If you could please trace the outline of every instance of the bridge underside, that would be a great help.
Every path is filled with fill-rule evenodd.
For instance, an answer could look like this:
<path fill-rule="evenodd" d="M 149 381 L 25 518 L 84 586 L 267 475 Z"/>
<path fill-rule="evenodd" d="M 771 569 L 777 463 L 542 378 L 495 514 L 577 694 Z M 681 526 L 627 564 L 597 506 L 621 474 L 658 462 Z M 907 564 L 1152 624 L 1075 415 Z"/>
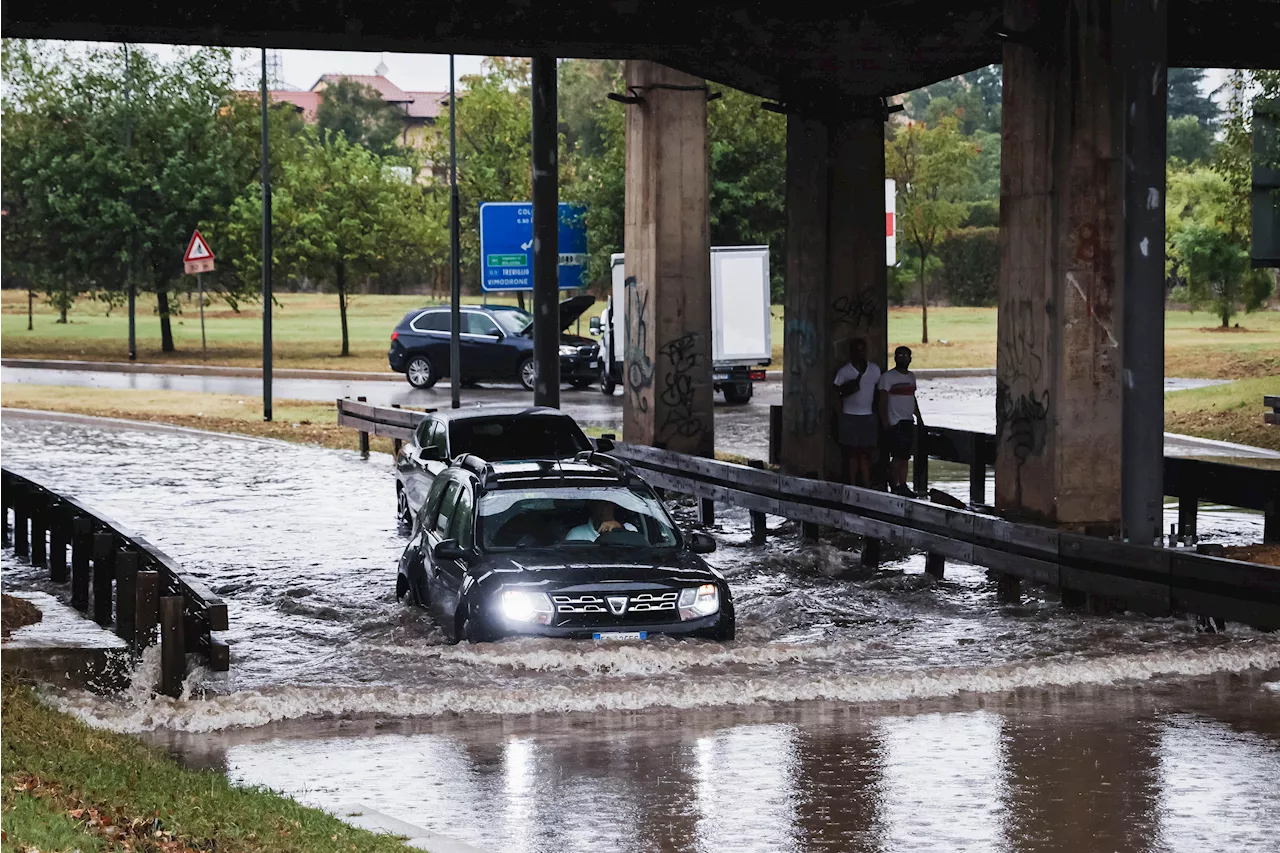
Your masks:
<path fill-rule="evenodd" d="M 699 4 L 669 0 L 562 0 L 436 0 L 430 3 L 405 2 L 300 4 L 293 0 L 210 0 L 202 3 L 134 2 L 75 4 L 45 1 L 3 4 L 4 36 L 310 49 L 648 59 L 768 98 L 788 98 L 811 91 L 832 96 L 884 96 L 900 93 L 1001 60 L 1003 17 L 1002 0 L 886 0 L 825 4 L 760 0 L 750 3 Z M 1170 0 L 1168 63 L 1192 67 L 1267 67 L 1274 64 L 1280 33 L 1280 2 L 1272 0 Z"/>

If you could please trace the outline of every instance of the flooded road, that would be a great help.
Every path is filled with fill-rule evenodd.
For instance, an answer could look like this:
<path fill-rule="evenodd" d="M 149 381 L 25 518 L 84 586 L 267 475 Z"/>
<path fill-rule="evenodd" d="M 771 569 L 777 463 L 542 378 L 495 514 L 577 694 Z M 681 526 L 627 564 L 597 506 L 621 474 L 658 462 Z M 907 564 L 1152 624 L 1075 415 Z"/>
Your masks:
<path fill-rule="evenodd" d="M 1076 853 L 1131 851 L 1275 851 L 1280 832 L 1280 685 L 1236 676 L 1136 689 L 1050 689 L 967 701 L 894 703 L 861 708 L 832 703 L 730 712 L 692 711 L 600 716 L 524 717 L 496 722 L 464 716 L 428 723 L 292 727 L 208 736 L 172 735 L 151 737 L 195 765 L 216 768 L 243 782 L 270 786 L 340 815 L 355 802 L 368 803 L 395 817 L 491 850 L 515 853 L 599 851 L 758 851 L 772 853 L 875 851 L 1070 851 Z"/>
<path fill-rule="evenodd" d="M 395 816 L 496 850 L 1084 850 L 1261 850 L 1280 833 L 1280 814 L 1260 806 L 1280 794 L 1280 638 L 1231 624 L 1226 634 L 1201 634 L 1189 617 L 1094 616 L 1060 609 L 1052 591 L 1030 589 L 1021 607 L 1000 607 L 983 569 L 949 562 L 943 582 L 924 574 L 922 556 L 897 553 L 876 571 L 861 570 L 850 538 L 801 549 L 794 526 L 771 516 L 769 544 L 751 546 L 745 512 L 718 511 L 713 563 L 730 578 L 739 617 L 738 640 L 599 644 L 542 639 L 450 647 L 427 617 L 393 598 L 395 564 L 405 542 L 396 529 L 390 458 L 174 429 L 5 414 L 0 426 L 5 464 L 78 496 L 152 539 L 227 600 L 230 614 L 231 673 L 194 672 L 180 701 L 139 691 L 111 700 L 72 691 L 52 694 L 54 703 L 98 725 L 146 734 L 193 763 L 223 766 L 238 780 L 275 787 L 330 809 L 357 800 Z M 1203 539 L 1222 542 L 1259 541 L 1262 515 L 1207 507 L 1199 516 Z M 5 552 L 3 586 L 64 592 Z M 949 490 L 967 492 L 967 474 L 956 468 Z M 675 506 L 681 524 L 692 525 L 692 505 Z"/>

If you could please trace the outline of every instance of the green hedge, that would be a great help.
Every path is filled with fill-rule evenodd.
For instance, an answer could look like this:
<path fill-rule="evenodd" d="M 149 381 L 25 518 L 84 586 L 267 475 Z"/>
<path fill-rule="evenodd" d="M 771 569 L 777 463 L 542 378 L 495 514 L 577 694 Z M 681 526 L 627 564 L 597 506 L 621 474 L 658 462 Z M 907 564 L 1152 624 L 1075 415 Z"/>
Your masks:
<path fill-rule="evenodd" d="M 951 233 L 939 243 L 936 253 L 942 264 L 941 281 L 943 290 L 952 304 L 968 306 L 988 306 L 996 304 L 1000 257 L 999 240 L 999 229 L 995 227 L 962 228 Z"/>

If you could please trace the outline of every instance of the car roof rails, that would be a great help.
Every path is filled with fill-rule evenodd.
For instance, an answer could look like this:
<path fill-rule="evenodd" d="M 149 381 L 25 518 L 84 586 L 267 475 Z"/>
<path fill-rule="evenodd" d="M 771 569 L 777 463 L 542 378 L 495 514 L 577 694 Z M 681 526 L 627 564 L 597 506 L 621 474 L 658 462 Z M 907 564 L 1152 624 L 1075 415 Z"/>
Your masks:
<path fill-rule="evenodd" d="M 492 465 L 478 455 L 468 453 L 454 458 L 450 464 L 476 474 L 484 488 L 490 488 L 496 480 L 496 472 Z"/>
<path fill-rule="evenodd" d="M 580 462 L 605 468 L 627 479 L 640 479 L 632 465 L 625 460 L 617 458 L 595 450 L 585 450 L 578 453 L 574 456 L 574 461 Z"/>

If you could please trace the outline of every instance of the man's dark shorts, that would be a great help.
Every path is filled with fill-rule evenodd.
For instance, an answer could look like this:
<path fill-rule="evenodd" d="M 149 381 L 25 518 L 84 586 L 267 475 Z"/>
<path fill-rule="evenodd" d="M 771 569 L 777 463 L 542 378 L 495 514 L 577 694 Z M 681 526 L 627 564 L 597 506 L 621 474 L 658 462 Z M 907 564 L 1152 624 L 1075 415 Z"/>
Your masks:
<path fill-rule="evenodd" d="M 878 436 L 878 426 L 875 414 L 857 415 L 841 413 L 839 419 L 838 442 L 848 449 L 871 450 L 876 447 Z"/>
<path fill-rule="evenodd" d="M 886 442 L 887 448 L 892 456 L 899 457 L 910 455 L 915 437 L 915 422 L 911 420 L 903 420 L 891 426 L 886 434 Z"/>

